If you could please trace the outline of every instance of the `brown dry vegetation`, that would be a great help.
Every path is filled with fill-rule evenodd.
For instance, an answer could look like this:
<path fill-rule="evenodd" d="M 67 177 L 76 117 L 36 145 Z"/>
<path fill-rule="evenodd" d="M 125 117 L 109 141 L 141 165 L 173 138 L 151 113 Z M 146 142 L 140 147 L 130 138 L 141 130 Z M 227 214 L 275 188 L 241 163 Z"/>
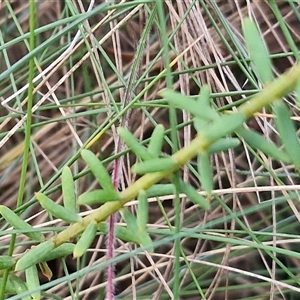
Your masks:
<path fill-rule="evenodd" d="M 51 70 L 51 75 L 40 80 L 36 95 L 36 102 L 50 91 L 34 113 L 33 119 L 31 156 L 27 179 L 24 203 L 28 202 L 49 180 L 53 181 L 49 187 L 56 187 L 59 182 L 54 176 L 99 127 L 107 125 L 112 117 L 107 86 L 100 80 L 97 65 L 101 67 L 116 103 L 123 99 L 126 90 L 122 81 L 130 71 L 140 36 L 150 15 L 143 3 L 121 14 L 113 10 L 99 13 L 88 19 L 83 30 L 86 36 L 60 64 Z M 241 19 L 245 16 L 251 16 L 257 23 L 271 53 L 280 55 L 273 57 L 274 73 L 279 74 L 295 64 L 296 60 L 284 35 L 274 12 L 267 1 L 194 1 L 193 8 L 188 12 L 192 1 L 165 1 L 165 10 L 169 36 L 173 34 L 169 54 L 170 60 L 176 61 L 172 68 L 173 76 L 173 88 L 187 95 L 198 95 L 200 84 L 208 83 L 213 91 L 215 107 L 232 106 L 234 101 L 242 99 L 256 92 L 261 86 L 250 83 L 238 62 L 241 50 L 245 51 L 244 42 L 241 32 Z M 297 203 L 283 201 L 275 207 L 270 205 L 260 206 L 262 202 L 284 195 L 292 185 L 297 192 L 299 180 L 292 167 L 271 160 L 262 156 L 263 164 L 244 144 L 240 148 L 217 155 L 213 158 L 215 191 L 235 214 L 242 212 L 239 216 L 244 225 L 254 231 L 264 230 L 277 223 L 278 232 L 291 234 L 299 232 Z M 296 286 L 265 252 L 212 240 L 187 237 L 182 239 L 182 247 L 193 271 L 207 299 L 293 299 L 293 291 L 277 283 L 282 282 Z M 116 294 L 122 299 L 172 299 L 171 281 L 174 262 L 174 242 L 170 242 L 155 249 L 154 254 L 141 254 L 123 260 L 116 265 Z M 1 141 L 0 156 L 0 203 L 15 208 L 21 170 L 24 134 L 24 125 L 19 126 L 16 132 L 12 131 L 26 113 L 26 92 L 7 103 L 11 109 L 0 107 L 1 122 L 0 127 Z M 158 92 L 166 86 L 165 80 L 161 79 L 143 95 L 137 105 L 133 107 L 129 122 L 130 131 L 141 140 L 149 137 L 156 123 L 162 123 L 169 129 L 168 110 L 165 102 L 153 101 L 159 99 Z M 209 212 L 204 212 L 182 197 L 182 229 L 208 224 L 204 230 L 213 230 L 213 234 L 237 239 L 248 235 L 233 232 L 241 228 L 235 219 L 229 216 L 222 206 L 215 204 Z M 162 46 L 159 29 L 153 26 L 147 39 L 137 79 L 142 79 L 131 93 L 138 94 L 165 68 L 161 52 Z M 69 272 L 105 261 L 106 237 L 98 236 L 87 255 L 80 264 L 68 257 L 64 266 L 60 260 L 49 263 L 54 280 Z M 101 269 L 87 274 L 79 281 L 79 299 L 102 299 L 106 280 L 105 269 Z M 66 17 L 66 1 L 38 1 L 37 20 L 38 28 Z M 172 196 L 161 198 L 161 207 L 151 198 L 149 226 L 153 233 L 158 229 L 168 228 L 162 209 L 173 223 Z M 76 27 L 49 45 L 37 58 L 39 71 L 50 65 L 70 43 L 77 30 Z M 299 5 L 293 2 L 277 1 L 278 7 L 296 45 L 300 42 Z M 0 72 L 4 72 L 8 67 L 7 60 L 12 66 L 29 53 L 23 40 L 3 48 L 1 41 Z M 23 64 L 13 74 L 16 87 L 12 83 L 12 78 L 8 76 L 0 82 L 0 96 L 3 101 L 27 83 L 27 64 Z M 21 35 L 7 10 L 7 2 L 0 1 L 0 24 L 5 44 Z M 269 139 L 277 140 L 271 115 L 264 111 L 248 124 Z M 112 125 L 90 148 L 103 159 L 112 156 L 114 130 Z M 49 216 L 36 204 L 29 207 L 23 216 L 30 219 L 30 224 L 48 227 L 52 224 L 60 226 L 58 220 L 49 221 Z M 182 263 L 181 299 L 201 299 L 185 263 Z M 9 1 L 23 32 L 28 32 L 28 1 Z M 70 289 L 64 281 L 48 289 L 47 293 L 71 300 Z M 76 181 L 78 194 L 97 187 L 92 177 L 86 176 Z M 126 155 L 123 186 L 129 186 L 135 179 L 129 168 L 136 158 Z M 195 133 L 190 126 L 185 126 L 178 134 L 181 147 L 189 144 Z M 284 249 L 297 249 L 299 241 L 275 238 L 262 240 L 275 245 L 281 239 L 280 247 Z M 62 30 L 65 24 L 47 30 L 37 35 L 37 43 L 42 44 L 56 32 Z M 278 259 L 298 276 L 299 260 L 283 256 Z M 137 247 L 133 244 L 117 241 L 116 254 L 126 253 Z M 184 179 L 200 189 L 199 183 L 188 167 L 183 169 Z M 0 236 L 0 250 L 6 254 L 10 236 Z M 186 112 L 178 112 L 178 121 L 187 124 L 191 118 Z M 73 4 L 80 12 L 87 8 L 88 1 L 81 2 L 73 0 Z M 21 253 L 28 245 L 21 242 L 21 237 L 14 253 Z M 298 110 L 290 98 L 291 111 L 298 123 Z M 79 159 L 73 170 L 76 174 L 86 166 Z M 55 189 L 50 198 L 61 201 L 61 192 Z M 119 72 L 119 77 L 109 66 L 109 58 Z M 166 143 L 163 150 L 169 154 L 172 148 Z M 279 190 L 275 178 L 280 178 L 282 186 Z M 105 1 L 96 0 L 94 7 L 100 6 Z M 256 275 L 266 276 L 271 282 L 260 279 Z M 135 201 L 128 205 L 135 212 Z M 253 276 L 243 275 L 244 271 L 252 272 Z M 161 239 L 160 234 L 153 235 L 153 239 Z M 84 207 L 82 213 L 93 208 Z M 41 276 L 41 282 L 46 283 L 46 279 Z"/>

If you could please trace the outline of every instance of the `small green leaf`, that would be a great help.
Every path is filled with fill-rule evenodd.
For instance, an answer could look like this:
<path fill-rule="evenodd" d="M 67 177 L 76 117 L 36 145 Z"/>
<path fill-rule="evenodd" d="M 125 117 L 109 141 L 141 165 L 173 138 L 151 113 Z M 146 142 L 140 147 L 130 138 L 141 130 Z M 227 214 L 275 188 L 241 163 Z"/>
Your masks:
<path fill-rule="evenodd" d="M 24 270 L 38 263 L 42 262 L 50 251 L 53 250 L 55 245 L 52 241 L 48 240 L 40 244 L 33 248 L 32 248 L 21 257 L 17 262 L 15 268 L 16 271 L 19 271 Z"/>
<path fill-rule="evenodd" d="M 180 181 L 180 189 L 193 203 L 198 205 L 204 209 L 207 210 L 210 208 L 210 203 L 201 195 L 197 192 L 197 190 L 190 185 L 182 181 Z"/>
<path fill-rule="evenodd" d="M 150 245 L 152 245 L 152 241 L 149 235 L 146 231 L 140 234 L 137 234 L 137 227 L 136 225 L 132 226 L 132 229 L 125 227 L 117 225 L 115 228 L 115 233 L 117 238 L 123 241 L 130 242 L 140 245 L 143 247 L 147 247 Z M 104 234 L 107 234 L 108 232 L 107 228 L 107 224 L 103 222 L 100 222 L 97 227 L 98 227 L 98 231 Z M 153 248 L 151 246 L 148 252 L 153 252 Z"/>
<path fill-rule="evenodd" d="M 176 164 L 175 160 L 171 157 L 165 157 L 161 158 L 156 158 L 149 160 L 137 163 L 132 166 L 132 172 L 139 174 L 143 174 L 168 170 L 173 168 L 177 165 Z"/>
<path fill-rule="evenodd" d="M 202 188 L 207 193 L 208 197 L 211 197 L 211 193 L 213 188 L 213 176 L 211 163 L 209 154 L 207 153 L 202 153 L 202 154 L 198 156 L 198 170 L 200 174 L 201 189 Z"/>
<path fill-rule="evenodd" d="M 115 233 L 117 238 L 123 241 L 130 242 L 137 244 L 140 244 L 140 241 L 138 236 L 134 230 L 134 232 L 126 227 L 125 227 L 117 225 L 115 227 Z M 103 222 L 99 222 L 97 227 L 99 232 L 105 234 L 109 233 L 108 232 L 107 227 L 107 223 Z"/>
<path fill-rule="evenodd" d="M 216 141 L 221 138 L 227 135 L 228 134 L 230 134 L 242 125 L 245 121 L 245 116 L 244 116 L 240 113 L 231 113 L 233 114 L 223 115 L 212 123 L 208 125 L 205 129 L 201 131 L 201 135 L 209 140 L 214 141 Z"/>
<path fill-rule="evenodd" d="M 285 148 L 285 151 L 289 157 L 291 162 L 293 163 L 296 170 L 300 172 L 300 145 L 295 126 L 291 118 L 289 110 L 286 104 L 282 101 L 276 101 L 273 106 L 273 111 L 276 116 L 275 121 L 276 127 L 279 133 L 280 138 Z"/>
<path fill-rule="evenodd" d="M 205 120 L 198 118 L 194 118 L 193 121 L 193 125 L 198 134 L 200 134 L 204 131 L 205 131 L 209 123 L 207 120 Z"/>
<path fill-rule="evenodd" d="M 290 162 L 290 158 L 289 157 L 285 152 L 281 150 L 272 142 L 267 140 L 264 136 L 257 133 L 251 130 L 248 130 L 243 128 L 239 128 L 236 133 L 244 139 L 246 143 L 255 149 L 257 149 L 261 151 L 267 155 L 268 156 L 280 161 L 288 163 Z"/>
<path fill-rule="evenodd" d="M 49 213 L 53 215 L 55 217 L 63 220 L 70 223 L 75 223 L 80 221 L 81 217 L 76 213 L 67 209 L 60 205 L 59 205 L 42 193 L 36 193 L 36 197 L 40 203 L 43 208 Z"/>
<path fill-rule="evenodd" d="M 27 236 L 34 240 L 39 241 L 43 241 L 44 237 L 41 233 L 36 231 L 34 233 L 34 228 L 23 220 L 20 217 L 7 207 L 3 205 L 0 205 L 0 212 L 7 222 L 16 229 L 22 230 L 22 233 Z"/>
<path fill-rule="evenodd" d="M 111 177 L 106 169 L 102 163 L 96 156 L 94 153 L 89 150 L 85 149 L 81 151 L 81 155 L 83 159 L 89 167 L 91 171 L 103 189 L 108 190 L 114 190 L 114 188 L 113 184 L 111 180 Z"/>
<path fill-rule="evenodd" d="M 138 231 L 137 221 L 136 218 L 128 209 L 124 208 L 120 211 L 120 212 L 123 218 L 127 225 L 128 229 L 129 229 L 133 232 L 137 233 Z"/>
<path fill-rule="evenodd" d="M 129 130 L 120 127 L 119 129 L 118 127 L 118 133 L 125 142 L 130 149 L 134 152 L 136 156 L 140 158 L 142 160 L 148 160 L 154 157 L 152 157 L 152 156 L 147 150 L 134 136 Z"/>
<path fill-rule="evenodd" d="M 295 99 L 297 103 L 298 109 L 300 106 L 300 79 L 299 79 L 295 87 L 295 92 L 296 96 Z"/>
<path fill-rule="evenodd" d="M 7 269 L 11 268 L 15 263 L 15 259 L 10 256 L 2 255 L 4 256 L 0 256 L 0 270 Z"/>
<path fill-rule="evenodd" d="M 141 190 L 138 195 L 138 199 L 137 216 L 137 225 L 139 233 L 142 233 L 146 231 L 148 221 L 149 209 L 149 205 L 148 201 L 147 194 L 144 190 Z"/>
<path fill-rule="evenodd" d="M 136 231 L 134 232 L 131 230 L 125 227 L 120 226 L 116 226 L 116 237 L 122 240 L 127 242 L 131 242 L 136 244 L 140 244 L 140 241 L 139 237 L 136 233 Z"/>
<path fill-rule="evenodd" d="M 51 251 L 47 253 L 46 254 L 41 262 L 44 261 L 49 261 L 62 257 L 64 257 L 73 253 L 75 246 L 75 244 L 71 243 L 65 243 L 57 247 Z"/>
<path fill-rule="evenodd" d="M 161 154 L 164 138 L 164 126 L 160 124 L 155 127 L 151 136 L 150 141 L 148 147 L 148 152 L 150 155 L 150 156 L 154 158 L 159 157 L 160 153 Z"/>
<path fill-rule="evenodd" d="M 7 282 L 6 280 L 5 289 L 5 293 L 14 294 L 16 294 L 16 291 L 14 286 L 10 280 L 10 278 L 8 278 Z M 3 278 L 0 277 L 0 288 L 4 283 Z M 14 274 L 13 276 L 15 276 Z"/>
<path fill-rule="evenodd" d="M 81 257 L 87 250 L 90 246 L 93 241 L 94 240 L 97 233 L 97 224 L 96 222 L 92 222 L 90 223 L 89 223 L 85 230 L 83 232 L 80 238 L 76 244 L 73 253 L 73 257 L 76 258 Z"/>
<path fill-rule="evenodd" d="M 91 191 L 83 194 L 78 197 L 78 204 L 81 205 L 86 205 L 101 204 L 107 202 L 120 200 L 120 193 L 113 191 L 104 190 L 100 189 L 96 189 L 96 190 Z"/>
<path fill-rule="evenodd" d="M 207 150 L 208 154 L 220 153 L 229 149 L 234 148 L 240 145 L 240 140 L 236 138 L 220 138 L 220 139 L 211 145 Z"/>
<path fill-rule="evenodd" d="M 150 237 L 150 236 L 147 231 L 145 231 L 140 234 L 139 235 L 139 243 L 142 247 L 146 248 L 147 246 L 148 250 L 146 250 L 150 253 L 153 253 L 154 251 L 154 249 L 152 245 L 153 243 Z M 152 247 L 149 247 L 150 246 Z"/>
<path fill-rule="evenodd" d="M 37 269 L 36 265 L 34 265 L 25 269 L 26 282 L 28 290 L 30 291 L 38 289 L 40 286 L 39 278 Z M 35 292 L 31 294 L 32 299 L 36 300 L 40 300 L 41 298 L 41 294 L 40 290 Z"/>
<path fill-rule="evenodd" d="M 173 195 L 175 191 L 175 187 L 174 184 L 155 184 L 150 187 L 150 188 L 146 190 L 147 196 L 148 198 L 152 197 L 156 197 L 169 195 Z"/>
<path fill-rule="evenodd" d="M 62 183 L 62 187 L 63 203 L 65 208 L 74 213 L 76 213 L 76 201 L 74 185 L 73 176 L 71 170 L 68 166 L 65 166 L 62 171 L 61 179 Z"/>
<path fill-rule="evenodd" d="M 182 110 L 184 110 L 190 113 L 197 118 L 205 120 L 208 123 L 215 114 L 211 112 L 213 111 L 211 107 L 209 106 L 204 105 L 200 105 L 199 101 L 194 100 L 192 97 L 183 95 L 170 89 L 166 89 L 161 92 L 162 97 L 166 99 L 173 106 Z"/>
<path fill-rule="evenodd" d="M 14 274 L 10 274 L 9 276 L 9 280 L 13 286 L 16 294 L 21 294 L 27 292 L 28 290 L 26 285 L 25 282 L 15 275 Z M 22 300 L 31 300 L 31 297 L 29 296 L 25 296 L 27 297 L 23 297 Z"/>
<path fill-rule="evenodd" d="M 269 54 L 265 43 L 263 39 L 262 40 L 262 35 L 259 31 L 255 23 L 248 18 L 243 19 L 243 32 L 250 55 L 252 61 L 254 66 L 254 70 L 259 79 L 263 83 L 267 83 L 273 80 L 272 66 Z"/>

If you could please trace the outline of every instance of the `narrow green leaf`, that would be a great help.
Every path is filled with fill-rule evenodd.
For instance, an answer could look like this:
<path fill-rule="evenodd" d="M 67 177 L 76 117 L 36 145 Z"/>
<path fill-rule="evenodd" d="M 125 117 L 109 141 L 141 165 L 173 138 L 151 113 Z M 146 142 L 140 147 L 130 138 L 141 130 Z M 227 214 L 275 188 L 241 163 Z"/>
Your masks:
<path fill-rule="evenodd" d="M 197 190 L 190 185 L 182 181 L 180 181 L 180 189 L 193 203 L 198 205 L 204 209 L 207 210 L 210 208 L 210 203 L 201 195 L 197 192 Z"/>
<path fill-rule="evenodd" d="M 291 118 L 289 110 L 286 104 L 282 101 L 276 101 L 273 106 L 273 111 L 276 116 L 275 121 L 276 127 L 279 133 L 280 138 L 285 148 L 284 148 L 294 166 L 297 171 L 300 171 L 300 145 L 299 140 L 296 133 L 296 129 L 294 124 Z"/>
<path fill-rule="evenodd" d="M 120 193 L 113 191 L 104 190 L 100 189 L 96 189 L 96 190 L 91 191 L 83 194 L 78 197 L 78 204 L 81 205 L 86 205 L 101 204 L 107 202 L 120 200 Z"/>
<path fill-rule="evenodd" d="M 128 221 L 130 225 L 130 227 L 125 227 L 117 225 L 115 229 L 115 233 L 117 238 L 123 240 L 121 241 L 131 242 L 142 246 L 143 247 L 147 247 L 151 245 L 152 245 L 152 241 L 147 231 L 146 231 L 142 233 L 138 233 L 137 229 L 136 220 L 134 216 L 127 210 L 126 210 L 125 214 L 127 219 L 126 223 L 127 223 L 128 226 L 127 220 Z M 107 234 L 108 230 L 107 229 L 107 224 L 103 222 L 100 222 L 97 227 L 99 232 L 104 233 L 102 234 Z M 151 252 L 150 253 L 154 251 L 152 247 L 150 247 L 150 250 L 148 247 L 148 252 Z M 130 220 L 128 220 L 129 217 Z M 124 219 L 124 214 L 123 217 Z"/>
<path fill-rule="evenodd" d="M 76 213 L 76 201 L 74 185 L 73 176 L 71 170 L 68 166 L 65 166 L 62 171 L 61 179 L 62 183 L 62 187 L 63 203 L 65 208 L 74 213 Z"/>
<path fill-rule="evenodd" d="M 124 208 L 120 211 L 120 212 L 123 218 L 127 225 L 128 229 L 129 229 L 133 232 L 137 233 L 138 231 L 137 221 L 136 218 L 128 209 Z"/>
<path fill-rule="evenodd" d="M 30 291 L 38 289 L 40 286 L 39 278 L 37 269 L 36 265 L 32 265 L 34 266 L 31 266 L 25 270 L 26 282 L 28 290 Z M 41 298 L 41 294 L 40 290 L 35 292 L 31 294 L 32 299 L 36 300 L 40 300 Z"/>
<path fill-rule="evenodd" d="M 257 149 L 261 151 L 267 155 L 269 157 L 271 157 L 279 161 L 290 163 L 290 159 L 288 155 L 283 151 L 278 148 L 273 142 L 266 140 L 266 138 L 262 135 L 261 135 L 256 132 L 242 128 L 240 128 L 235 132 L 244 139 L 247 144 L 248 144 L 255 149 Z"/>
<path fill-rule="evenodd" d="M 139 245 L 140 244 L 140 240 L 138 235 L 137 235 L 136 231 L 134 232 L 131 230 L 125 227 L 120 226 L 116 226 L 116 237 L 123 241 L 130 242 L 134 243 Z"/>
<path fill-rule="evenodd" d="M 150 141 L 148 147 L 148 152 L 150 155 L 150 156 L 154 158 L 159 157 L 162 151 L 162 149 L 164 138 L 164 126 L 160 124 L 155 127 L 151 136 Z"/>
<path fill-rule="evenodd" d="M 205 107 L 205 111 L 207 114 L 207 118 L 210 120 L 214 120 L 218 118 L 220 116 L 216 110 L 211 107 L 210 99 L 211 99 L 210 93 L 211 95 L 210 87 L 207 85 L 203 85 L 201 88 L 200 93 L 197 99 L 198 104 L 199 102 L 199 107 Z"/>
<path fill-rule="evenodd" d="M 130 149 L 134 152 L 136 156 L 140 158 L 142 160 L 148 160 L 154 157 L 152 157 L 152 156 L 147 150 L 134 136 L 129 130 L 120 127 L 119 129 L 118 127 L 118 133 L 125 142 Z"/>
<path fill-rule="evenodd" d="M 145 232 L 147 227 L 148 221 L 149 209 L 149 205 L 148 201 L 147 194 L 144 190 L 141 190 L 138 195 L 138 199 L 137 216 L 137 225 L 139 233 L 141 233 Z"/>
<path fill-rule="evenodd" d="M 106 169 L 102 163 L 96 156 L 94 153 L 89 150 L 85 149 L 81 151 L 81 155 L 83 159 L 89 167 L 91 171 L 103 189 L 113 191 L 114 187 L 112 181 L 111 182 L 111 177 Z"/>
<path fill-rule="evenodd" d="M 211 197 L 211 193 L 213 189 L 213 175 L 211 163 L 209 154 L 207 153 L 202 153 L 202 154 L 198 156 L 198 170 L 200 174 L 201 189 L 202 188 L 207 193 L 208 197 Z"/>
<path fill-rule="evenodd" d="M 39 232 L 34 232 L 34 228 L 23 220 L 20 217 L 7 207 L 3 205 L 0 205 L 0 211 L 1 215 L 5 218 L 8 223 L 16 229 L 22 230 L 22 233 L 27 236 L 34 240 L 38 241 L 42 241 L 44 240 L 44 236 Z"/>
<path fill-rule="evenodd" d="M 202 119 L 198 118 L 194 118 L 193 121 L 193 125 L 198 134 L 200 134 L 206 130 L 209 123 L 207 120 Z"/>
<path fill-rule="evenodd" d="M 296 96 L 295 98 L 297 103 L 298 109 L 300 106 L 300 80 L 299 78 L 298 82 L 295 87 L 295 92 Z"/>
<path fill-rule="evenodd" d="M 152 245 L 153 244 L 153 243 L 150 236 L 147 231 L 145 231 L 140 234 L 139 235 L 139 243 L 142 247 L 146 247 L 149 249 L 147 250 L 149 253 L 153 253 L 154 251 L 154 249 Z M 148 246 L 150 246 L 151 244 L 151 247 Z"/>
<path fill-rule="evenodd" d="M 153 185 L 148 189 L 146 191 L 148 199 L 150 197 L 156 197 L 168 195 L 173 195 L 175 190 L 175 188 L 174 184 L 154 184 L 156 185 Z"/>
<path fill-rule="evenodd" d="M 262 40 L 262 35 L 259 31 L 255 23 L 248 18 L 243 19 L 243 32 L 246 42 L 246 44 L 250 54 L 250 57 L 253 63 L 255 73 L 259 79 L 263 83 L 267 83 L 273 80 L 272 66 L 269 54 L 265 43 L 263 39 Z"/>
<path fill-rule="evenodd" d="M 213 118 L 215 117 L 215 114 L 210 106 L 202 105 L 200 105 L 199 101 L 194 100 L 192 97 L 183 95 L 170 89 L 165 89 L 160 93 L 162 96 L 164 98 L 173 106 L 182 110 L 184 110 L 190 113 L 197 118 L 202 119 L 208 122 Z"/>
<path fill-rule="evenodd" d="M 161 158 L 156 158 L 149 160 L 137 163 L 132 166 L 132 172 L 139 174 L 143 174 L 155 172 L 163 171 L 174 168 L 176 165 L 176 163 L 172 157 L 165 157 Z"/>
<path fill-rule="evenodd" d="M 220 139 L 211 145 L 207 150 L 208 154 L 210 154 L 219 153 L 236 147 L 240 145 L 240 140 L 236 138 L 220 138 Z"/>
<path fill-rule="evenodd" d="M 139 236 L 136 233 L 136 231 L 133 232 L 133 231 L 126 227 L 121 226 L 117 225 L 115 228 L 115 233 L 117 238 L 123 241 L 130 242 L 137 244 L 140 244 Z M 106 234 L 108 233 L 107 227 L 107 223 L 103 222 L 100 222 L 97 227 L 99 232 Z"/>
<path fill-rule="evenodd" d="M 231 113 L 233 114 L 223 115 L 205 128 L 205 130 L 201 131 L 201 135 L 205 137 L 210 140 L 215 141 L 223 137 L 228 134 L 230 134 L 242 125 L 245 121 L 246 120 L 244 116 L 240 113 Z"/>
<path fill-rule="evenodd" d="M 75 246 L 75 244 L 71 243 L 65 243 L 57 247 L 51 251 L 47 253 L 46 254 L 43 258 L 43 261 L 49 261 L 62 257 L 64 257 L 73 253 Z"/>
<path fill-rule="evenodd" d="M 15 263 L 15 259 L 10 256 L 9 256 L 4 255 L 0 256 L 0 270 L 7 269 L 11 268 Z"/>
<path fill-rule="evenodd" d="M 24 281 L 15 275 L 14 274 L 10 274 L 9 276 L 9 280 L 13 286 L 14 288 L 14 292 L 17 294 L 21 294 L 28 291 L 27 287 Z M 31 300 L 31 297 L 29 296 L 25 296 L 27 297 L 22 298 L 22 300 Z"/>
<path fill-rule="evenodd" d="M 14 294 L 16 294 L 16 291 L 14 286 L 10 280 L 10 278 L 8 278 L 7 282 L 6 280 L 5 289 L 5 293 Z M 4 284 L 3 280 L 4 279 L 0 277 L 0 287 Z M 13 276 L 15 276 L 14 274 Z"/>
<path fill-rule="evenodd" d="M 59 205 L 42 193 L 36 193 L 36 197 L 40 203 L 43 208 L 49 213 L 55 217 L 63 220 L 70 223 L 74 223 L 78 222 L 82 219 L 81 218 L 78 214 L 63 207 L 64 206 Z"/>
<path fill-rule="evenodd" d="M 51 241 L 49 240 L 40 244 L 33 248 L 32 248 L 21 257 L 17 262 L 15 267 L 15 271 L 19 271 L 24 270 L 38 263 L 42 262 L 49 252 L 54 249 L 55 244 Z"/>
<path fill-rule="evenodd" d="M 94 240 L 97 233 L 97 224 L 96 222 L 92 222 L 90 223 L 89 223 L 85 230 L 83 232 L 81 236 L 75 246 L 73 253 L 73 257 L 76 258 L 81 257 L 87 250 L 90 246 L 93 241 Z"/>

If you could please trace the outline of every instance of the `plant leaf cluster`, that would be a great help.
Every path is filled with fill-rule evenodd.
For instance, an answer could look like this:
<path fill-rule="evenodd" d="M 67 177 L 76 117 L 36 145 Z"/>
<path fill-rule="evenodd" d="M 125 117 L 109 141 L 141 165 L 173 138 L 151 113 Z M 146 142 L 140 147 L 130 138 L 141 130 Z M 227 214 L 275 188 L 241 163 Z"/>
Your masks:
<path fill-rule="evenodd" d="M 148 198 L 172 193 L 175 189 L 174 184 L 160 184 L 162 179 L 170 178 L 174 172 L 196 157 L 200 183 L 207 196 L 207 200 L 192 186 L 180 179 L 177 189 L 185 194 L 190 200 L 204 209 L 209 209 L 210 201 L 213 197 L 213 177 L 211 161 L 211 155 L 238 146 L 242 138 L 251 147 L 274 159 L 293 164 L 296 170 L 300 171 L 300 160 L 299 155 L 300 143 L 286 104 L 279 99 L 299 85 L 300 65 L 272 82 L 273 77 L 271 66 L 268 62 L 262 68 L 269 68 L 260 73 L 264 59 L 254 54 L 253 35 L 256 44 L 261 51 L 260 55 L 268 56 L 256 27 L 247 19 L 244 23 L 244 33 L 250 54 L 251 63 L 256 72 L 261 83 L 266 85 L 264 89 L 247 102 L 243 104 L 235 111 L 220 113 L 211 106 L 210 89 L 206 86 L 202 87 L 200 95 L 196 100 L 170 90 L 165 90 L 161 94 L 173 107 L 185 110 L 193 115 L 193 122 L 197 135 L 190 145 L 167 157 L 161 153 L 165 132 L 163 125 L 158 125 L 154 130 L 147 147 L 143 146 L 129 131 L 123 128 L 119 128 L 118 132 L 130 149 L 140 160 L 132 167 L 132 171 L 143 176 L 122 192 L 115 190 L 109 173 L 101 161 L 90 151 L 85 149 L 81 151 L 81 156 L 99 183 L 101 188 L 79 195 L 76 200 L 73 175 L 69 167 L 64 167 L 61 178 L 62 182 L 63 205 L 59 205 L 44 193 L 36 193 L 36 198 L 44 209 L 55 218 L 59 218 L 70 224 L 66 229 L 49 239 L 45 238 L 43 234 L 35 229 L 9 208 L 1 204 L 0 212 L 7 222 L 17 230 L 39 244 L 28 250 L 25 254 L 16 257 L 6 256 L 0 256 L 0 270 L 10 270 L 5 289 L 6 293 L 15 294 L 25 293 L 28 289 L 36 290 L 39 285 L 36 265 L 39 265 L 43 273 L 51 276 L 46 263 L 49 260 L 71 254 L 76 258 L 84 255 L 97 234 L 103 234 L 107 232 L 105 221 L 108 216 L 118 211 L 120 211 L 128 227 L 117 226 L 116 235 L 123 240 L 139 244 L 144 247 L 151 247 L 152 241 L 147 231 L 148 215 Z M 278 131 L 282 145 L 278 146 L 274 143 L 265 139 L 261 134 L 245 126 L 245 121 L 262 108 L 272 103 L 276 127 Z M 81 218 L 78 213 L 78 205 L 90 205 L 100 203 L 100 207 L 86 217 Z M 123 206 L 137 197 L 138 207 L 136 216 Z M 26 283 L 13 273 L 25 269 Z M 40 293 L 32 293 L 31 298 L 40 299 Z M 78 238 L 76 243 L 70 243 L 74 238 Z"/>

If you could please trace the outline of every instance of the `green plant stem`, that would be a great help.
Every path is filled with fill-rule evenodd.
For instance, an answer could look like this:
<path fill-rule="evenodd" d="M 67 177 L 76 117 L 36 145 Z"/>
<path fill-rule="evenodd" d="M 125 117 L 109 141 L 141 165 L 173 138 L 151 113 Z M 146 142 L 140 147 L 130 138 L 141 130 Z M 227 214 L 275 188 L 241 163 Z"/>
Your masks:
<path fill-rule="evenodd" d="M 31 131 L 32 117 L 33 95 L 33 91 L 34 87 L 33 83 L 34 75 L 34 67 L 35 69 L 34 57 L 31 57 L 29 61 L 29 76 L 28 80 L 29 84 L 28 89 L 27 115 L 27 119 L 25 127 L 25 132 L 24 147 L 22 165 L 18 195 L 17 199 L 16 208 L 20 207 L 22 204 L 25 191 L 26 177 L 28 164 L 28 160 L 30 148 Z M 29 19 L 29 52 L 33 51 L 35 48 L 35 35 L 34 33 L 36 21 L 35 16 L 35 1 L 31 0 L 29 3 L 29 10 L 30 14 Z M 4 273 L 3 278 L 2 284 L 0 288 L 0 300 L 3 300 L 5 295 L 5 289 L 9 273 L 7 269 Z M 11 238 L 8 255 L 12 255 L 15 247 L 15 242 L 16 236 L 14 233 Z"/>
<path fill-rule="evenodd" d="M 71 225 L 66 229 L 55 236 L 51 238 L 56 247 L 66 242 L 82 233 L 89 223 L 94 221 L 99 222 L 106 220 L 111 214 L 116 212 L 124 206 L 128 202 L 136 198 L 140 190 L 146 190 L 154 184 L 169 176 L 194 157 L 203 152 L 220 137 L 210 138 L 208 133 L 205 136 L 199 135 L 186 147 L 181 149 L 172 156 L 176 164 L 173 168 L 163 171 L 151 173 L 144 175 L 125 190 L 120 193 L 120 200 L 106 203 L 89 215 L 84 218 L 79 222 Z M 300 76 L 300 64 L 299 64 L 287 72 L 286 73 L 269 84 L 260 92 L 247 102 L 239 107 L 237 112 L 233 114 L 242 114 L 247 119 L 251 117 L 255 113 L 264 107 L 281 98 L 289 92 L 294 89 Z M 232 132 L 237 128 L 233 128 Z M 220 124 L 215 125 L 219 126 Z"/>

